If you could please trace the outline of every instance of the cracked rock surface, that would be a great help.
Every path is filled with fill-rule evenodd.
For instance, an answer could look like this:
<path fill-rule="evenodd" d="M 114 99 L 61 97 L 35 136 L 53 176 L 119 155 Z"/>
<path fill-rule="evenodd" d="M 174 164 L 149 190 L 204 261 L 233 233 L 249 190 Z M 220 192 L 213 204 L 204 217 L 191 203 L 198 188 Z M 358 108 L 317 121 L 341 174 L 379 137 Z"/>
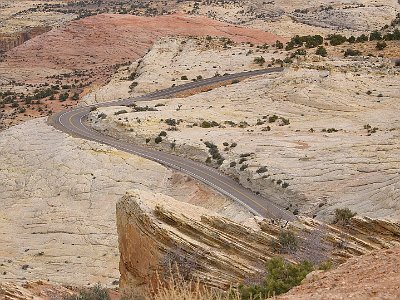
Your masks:
<path fill-rule="evenodd" d="M 36 119 L 0 132 L 0 195 L 2 206 L 0 213 L 0 274 L 2 280 L 29 280 L 38 278 L 49 279 L 54 282 L 83 285 L 87 283 L 99 282 L 106 285 L 116 284 L 119 277 L 118 266 L 119 254 L 118 249 L 115 216 L 115 203 L 128 189 L 135 188 L 142 190 L 162 192 L 183 201 L 206 207 L 238 221 L 245 220 L 249 214 L 225 198 L 181 174 L 172 171 L 156 163 L 94 143 L 70 137 L 47 125 L 44 119 Z"/>

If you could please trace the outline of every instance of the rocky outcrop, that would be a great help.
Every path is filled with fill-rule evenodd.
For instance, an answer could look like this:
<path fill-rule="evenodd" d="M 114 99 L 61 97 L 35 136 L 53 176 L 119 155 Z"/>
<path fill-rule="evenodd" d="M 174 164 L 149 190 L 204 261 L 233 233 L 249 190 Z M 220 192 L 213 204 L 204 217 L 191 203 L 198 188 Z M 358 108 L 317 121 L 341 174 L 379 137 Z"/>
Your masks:
<path fill-rule="evenodd" d="M 40 27 L 28 28 L 24 31 L 17 33 L 5 35 L 4 34 L 0 34 L 0 51 L 6 51 L 10 50 L 15 47 L 17 47 L 27 41 L 39 35 L 51 30 L 51 27 L 50 27 L 44 26 L 46 27 Z"/>
<path fill-rule="evenodd" d="M 331 260 L 341 263 L 354 256 L 365 254 L 377 249 L 387 248 L 400 245 L 400 224 L 387 221 L 356 217 L 345 227 L 327 225 L 308 218 L 301 218 L 296 222 L 288 224 L 279 220 L 272 220 L 251 218 L 244 224 L 239 224 L 203 208 L 180 202 L 162 194 L 135 190 L 131 190 L 117 204 L 117 228 L 119 237 L 121 288 L 125 289 L 135 286 L 149 284 L 157 279 L 157 274 L 164 274 L 169 271 L 170 264 L 177 264 L 184 274 L 198 277 L 201 282 L 213 286 L 224 288 L 230 285 L 235 285 L 264 273 L 264 263 L 280 251 L 282 254 L 282 243 L 278 242 L 282 231 L 287 230 L 294 232 L 298 240 L 299 249 L 291 255 L 284 254 L 289 260 L 313 259 L 324 254 L 323 260 Z"/>
<path fill-rule="evenodd" d="M 27 282 L 20 284 L 9 282 L 4 282 L 0 283 L 0 299 L 5 300 L 46 300 L 63 299 L 71 296 L 74 294 L 71 290 L 61 286 L 41 281 L 36 281 L 34 282 Z"/>

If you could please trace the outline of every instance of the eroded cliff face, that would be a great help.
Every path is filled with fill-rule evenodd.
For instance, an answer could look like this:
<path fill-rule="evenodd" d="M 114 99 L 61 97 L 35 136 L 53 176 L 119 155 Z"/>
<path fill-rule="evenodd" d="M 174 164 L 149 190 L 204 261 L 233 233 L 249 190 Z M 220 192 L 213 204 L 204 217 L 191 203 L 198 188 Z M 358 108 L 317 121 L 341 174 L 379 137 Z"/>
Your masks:
<path fill-rule="evenodd" d="M 120 285 L 122 289 L 148 284 L 157 279 L 157 274 L 161 275 L 168 271 L 170 263 L 176 263 L 186 273 L 199 278 L 200 282 L 213 286 L 224 288 L 255 278 L 264 272 L 265 262 L 270 258 L 279 254 L 284 255 L 290 260 L 311 259 L 321 258 L 325 260 L 331 259 L 337 263 L 341 263 L 352 257 L 368 253 L 374 250 L 400 245 L 400 224 L 383 220 L 355 217 L 345 226 L 337 226 L 327 225 L 309 218 L 299 218 L 296 222 L 290 223 L 274 220 L 251 218 L 242 224 L 236 223 L 204 208 L 177 201 L 170 197 L 146 191 L 131 190 L 117 204 L 117 224 L 120 252 L 120 270 L 121 276 Z M 282 253 L 282 246 L 279 240 L 281 230 L 289 230 L 295 233 L 299 242 L 299 249 L 295 255 Z"/>

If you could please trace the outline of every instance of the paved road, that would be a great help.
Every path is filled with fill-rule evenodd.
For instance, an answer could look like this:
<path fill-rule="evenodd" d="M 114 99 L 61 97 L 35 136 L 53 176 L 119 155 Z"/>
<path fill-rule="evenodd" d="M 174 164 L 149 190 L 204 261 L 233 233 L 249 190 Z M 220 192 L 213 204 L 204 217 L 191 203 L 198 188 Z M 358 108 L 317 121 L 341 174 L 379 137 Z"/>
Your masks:
<path fill-rule="evenodd" d="M 207 79 L 165 89 L 139 97 L 95 104 L 90 106 L 73 108 L 53 115 L 49 118 L 49 124 L 62 131 L 76 137 L 94 141 L 111 146 L 117 149 L 143 157 L 157 162 L 180 171 L 210 186 L 221 193 L 229 197 L 245 206 L 255 215 L 272 218 L 279 218 L 291 221 L 296 218 L 293 214 L 283 209 L 274 203 L 262 197 L 243 187 L 234 180 L 215 169 L 206 165 L 181 157 L 167 153 L 154 150 L 147 147 L 132 144 L 119 140 L 96 131 L 85 125 L 84 121 L 87 117 L 93 107 L 101 107 L 129 105 L 136 101 L 151 100 L 170 97 L 181 92 L 196 88 L 203 87 L 222 82 L 237 79 L 242 79 L 258 75 L 277 72 L 282 72 L 284 68 L 271 68 L 256 71 L 244 72 L 217 77 Z"/>

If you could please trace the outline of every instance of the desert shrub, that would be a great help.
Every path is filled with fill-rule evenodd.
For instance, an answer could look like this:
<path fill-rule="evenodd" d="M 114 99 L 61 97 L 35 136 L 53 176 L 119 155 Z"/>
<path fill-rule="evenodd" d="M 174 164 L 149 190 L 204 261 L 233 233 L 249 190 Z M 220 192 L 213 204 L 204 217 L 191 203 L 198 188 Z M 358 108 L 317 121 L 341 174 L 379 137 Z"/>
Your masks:
<path fill-rule="evenodd" d="M 264 57 L 261 56 L 259 57 L 254 58 L 254 63 L 255 63 L 261 66 L 265 63 L 265 61 Z"/>
<path fill-rule="evenodd" d="M 279 117 L 276 115 L 272 115 L 274 116 L 270 116 L 268 119 L 269 124 L 270 123 L 274 123 Z"/>
<path fill-rule="evenodd" d="M 345 57 L 352 56 L 358 56 L 362 54 L 359 50 L 347 49 L 344 54 Z"/>
<path fill-rule="evenodd" d="M 248 160 L 245 158 L 241 158 L 238 163 L 241 164 L 246 161 Z"/>
<path fill-rule="evenodd" d="M 316 55 L 321 55 L 319 56 L 326 57 L 327 55 L 327 51 L 325 47 L 321 46 L 319 46 L 316 51 Z"/>
<path fill-rule="evenodd" d="M 233 161 L 233 162 L 230 163 L 230 167 L 235 167 L 237 163 Z"/>
<path fill-rule="evenodd" d="M 69 98 L 69 94 L 67 93 L 62 93 L 61 95 L 60 93 L 59 100 L 59 101 L 63 102 L 67 100 Z"/>
<path fill-rule="evenodd" d="M 71 99 L 75 101 L 78 100 L 79 100 L 79 93 L 75 92 L 71 98 Z"/>
<path fill-rule="evenodd" d="M 78 295 L 69 296 L 64 298 L 64 300 L 110 300 L 110 297 L 107 289 L 103 287 L 99 284 L 98 284 L 93 287 L 88 289 L 82 289 Z"/>
<path fill-rule="evenodd" d="M 262 166 L 264 167 L 260 167 L 260 168 L 256 170 L 256 173 L 260 174 L 263 173 L 267 172 L 268 170 L 266 166 Z"/>
<path fill-rule="evenodd" d="M 188 78 L 185 74 L 184 76 L 181 76 L 181 80 L 188 80 Z"/>
<path fill-rule="evenodd" d="M 382 35 L 381 33 L 377 31 L 372 31 L 369 37 L 370 42 L 371 41 L 378 40 L 382 40 Z"/>
<path fill-rule="evenodd" d="M 289 183 L 285 182 L 283 182 L 282 185 L 283 188 L 287 188 L 289 185 Z"/>
<path fill-rule="evenodd" d="M 161 136 L 157 136 L 155 139 L 155 143 L 158 144 L 162 142 L 162 137 Z"/>
<path fill-rule="evenodd" d="M 247 164 L 244 164 L 240 167 L 240 171 L 243 171 L 248 168 L 248 165 Z"/>
<path fill-rule="evenodd" d="M 230 147 L 233 148 L 237 146 L 237 143 L 235 142 L 233 142 Z"/>
<path fill-rule="evenodd" d="M 176 272 L 171 274 L 166 282 L 163 280 L 159 279 L 156 288 L 149 291 L 148 295 L 142 296 L 141 294 L 127 295 L 120 300 L 182 300 L 180 299 L 189 300 L 242 300 L 238 290 L 234 289 L 230 289 L 227 291 L 222 291 L 218 289 L 208 287 L 202 284 L 196 279 L 187 280 L 178 272 Z"/>
<path fill-rule="evenodd" d="M 299 264 L 294 264 L 285 261 L 281 258 L 273 258 L 266 263 L 267 274 L 263 283 L 259 285 L 246 286 L 240 285 L 239 290 L 243 300 L 262 300 L 275 295 L 279 295 L 285 293 L 294 287 L 300 284 L 307 274 L 313 271 L 313 265 L 309 262 L 303 262 Z"/>
<path fill-rule="evenodd" d="M 356 38 L 356 42 L 361 43 L 368 41 L 368 36 L 364 34 L 360 35 L 360 36 Z"/>
<path fill-rule="evenodd" d="M 381 50 L 385 49 L 387 47 L 387 43 L 383 41 L 382 42 L 378 41 L 380 42 L 377 42 L 376 49 Z"/>
<path fill-rule="evenodd" d="M 356 42 L 356 38 L 354 36 L 350 36 L 347 41 L 350 43 L 355 43 Z"/>
<path fill-rule="evenodd" d="M 223 142 L 223 146 L 227 147 L 228 145 L 229 147 L 229 143 L 227 142 Z"/>
<path fill-rule="evenodd" d="M 296 35 L 296 36 L 292 38 L 290 42 L 288 43 L 287 48 L 289 45 L 289 48 L 293 46 L 294 47 L 295 46 L 300 47 L 304 45 L 305 42 L 305 48 L 314 48 L 323 43 L 323 37 L 319 35 L 312 35 L 302 36 Z"/>
<path fill-rule="evenodd" d="M 127 113 L 127 111 L 125 110 L 121 110 L 116 112 L 115 111 L 114 115 L 118 115 Z"/>
<path fill-rule="evenodd" d="M 165 131 L 161 131 L 159 134 L 160 137 L 166 137 L 167 136 L 167 132 Z"/>
<path fill-rule="evenodd" d="M 333 46 L 341 45 L 347 41 L 347 38 L 345 36 L 338 34 L 332 34 L 328 36 L 328 40 L 330 40 L 330 44 Z"/>
<path fill-rule="evenodd" d="M 176 119 L 169 118 L 165 120 L 165 123 L 170 126 L 176 126 L 178 122 L 177 123 Z"/>
<path fill-rule="evenodd" d="M 290 42 L 287 43 L 285 49 L 286 51 L 290 51 L 290 50 L 294 49 L 295 45 L 294 43 L 290 41 Z"/>
<path fill-rule="evenodd" d="M 53 95 L 54 93 L 52 89 L 48 88 L 49 89 L 35 90 L 34 96 L 33 94 L 33 99 L 42 99 Z"/>
<path fill-rule="evenodd" d="M 298 49 L 294 52 L 293 56 L 305 56 L 307 53 L 308 52 L 304 49 Z"/>
<path fill-rule="evenodd" d="M 320 270 L 327 271 L 331 269 L 332 269 L 333 265 L 332 261 L 326 261 L 324 262 L 318 266 L 319 271 Z"/>
<path fill-rule="evenodd" d="M 287 57 L 283 60 L 284 63 L 289 64 L 293 63 L 293 60 L 291 58 Z"/>
<path fill-rule="evenodd" d="M 132 72 L 128 77 L 129 80 L 134 80 L 137 76 L 136 72 Z"/>
<path fill-rule="evenodd" d="M 277 40 L 275 44 L 276 48 L 279 49 L 283 49 L 284 46 L 283 43 L 278 40 Z"/>
<path fill-rule="evenodd" d="M 129 87 L 131 90 L 138 86 L 139 83 L 134 81 L 134 82 L 131 83 Z"/>
<path fill-rule="evenodd" d="M 98 116 L 99 119 L 104 119 L 108 116 L 104 113 L 100 113 Z"/>
<path fill-rule="evenodd" d="M 204 128 L 208 128 L 220 126 L 218 125 L 220 124 L 214 121 L 203 121 L 200 125 L 200 127 Z"/>
<path fill-rule="evenodd" d="M 353 212 L 348 208 L 344 208 L 342 209 L 336 209 L 335 212 L 335 218 L 333 223 L 341 225 L 345 225 L 349 224 L 350 219 L 356 215 L 357 214 Z"/>
<path fill-rule="evenodd" d="M 292 231 L 288 230 L 281 230 L 278 235 L 278 238 L 280 246 L 280 252 L 283 253 L 294 253 L 298 248 L 298 243 L 297 239 L 295 235 Z"/>
<path fill-rule="evenodd" d="M 211 142 L 207 141 L 205 142 L 204 143 L 207 148 L 217 148 L 217 146 Z"/>

